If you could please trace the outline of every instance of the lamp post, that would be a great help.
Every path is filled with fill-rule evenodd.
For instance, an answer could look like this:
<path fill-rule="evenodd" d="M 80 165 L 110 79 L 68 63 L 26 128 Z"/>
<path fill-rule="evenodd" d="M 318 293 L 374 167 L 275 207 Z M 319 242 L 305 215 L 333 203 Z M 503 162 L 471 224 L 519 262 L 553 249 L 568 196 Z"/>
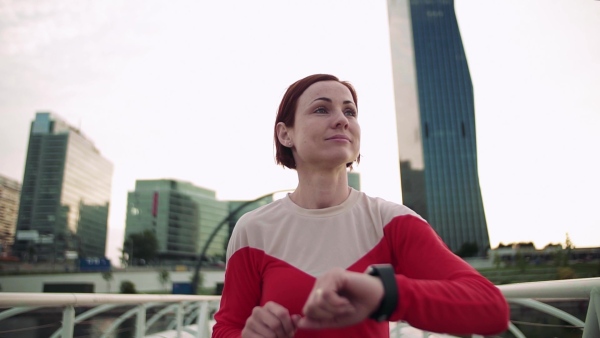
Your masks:
<path fill-rule="evenodd" d="M 202 250 L 197 258 L 197 261 L 192 279 L 191 292 L 193 295 L 197 294 L 197 285 L 199 281 L 202 259 L 206 253 L 210 244 L 220 229 L 231 220 L 231 218 L 244 208 L 250 205 L 268 197 L 272 196 L 277 193 L 281 192 L 290 191 L 288 190 L 278 190 L 270 193 L 259 197 L 253 200 L 243 203 L 234 210 L 229 213 L 215 228 L 209 237 Z"/>

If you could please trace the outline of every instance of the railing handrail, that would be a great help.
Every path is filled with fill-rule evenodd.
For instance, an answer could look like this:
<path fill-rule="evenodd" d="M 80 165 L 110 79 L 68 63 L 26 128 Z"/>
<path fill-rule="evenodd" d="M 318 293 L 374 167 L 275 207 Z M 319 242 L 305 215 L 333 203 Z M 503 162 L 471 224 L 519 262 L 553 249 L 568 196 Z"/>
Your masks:
<path fill-rule="evenodd" d="M 550 299 L 589 299 L 592 288 L 596 287 L 600 287 L 600 276 L 593 278 L 571 279 L 560 280 L 542 281 L 501 285 L 497 286 L 507 299 L 514 298 Z"/>
<path fill-rule="evenodd" d="M 4 292 L 0 294 L 0 307 L 20 307 L 27 306 L 50 307 L 79 306 L 95 306 L 103 304 L 142 304 L 152 302 L 172 303 L 190 301 L 216 301 L 220 300 L 221 296 L 197 295 L 172 295 L 168 294 L 160 295 L 136 294 L 119 294 L 89 293 L 20 293 L 16 292 L 6 293 Z"/>
<path fill-rule="evenodd" d="M 83 314 L 76 318 L 74 307 L 79 306 L 92 306 L 97 307 L 90 310 L 89 316 L 101 312 L 97 309 L 106 304 L 133 305 L 138 306 L 119 318 L 119 320 L 126 318 L 135 312 L 137 320 L 135 337 L 142 338 L 147 329 L 149 322 L 145 319 L 147 303 L 180 303 L 176 322 L 177 332 L 181 332 L 184 321 L 182 312 L 184 308 L 184 303 L 195 303 L 202 308 L 198 313 L 197 321 L 199 325 L 194 332 L 195 337 L 201 337 L 208 334 L 208 306 L 217 306 L 221 296 L 195 295 L 179 295 L 161 294 L 157 295 L 139 294 L 40 293 L 0 293 L 0 308 L 14 308 L 0 312 L 1 318 L 8 318 L 19 313 L 41 307 L 59 307 L 63 308 L 62 328 L 54 333 L 63 337 L 72 337 L 73 326 L 88 314 Z M 510 303 L 519 304 L 545 312 L 579 327 L 583 328 L 583 337 L 598 337 L 600 330 L 597 326 L 600 314 L 595 309 L 600 299 L 600 278 L 585 278 L 581 279 L 558 280 L 501 285 L 497 286 Z M 585 323 L 569 314 L 539 301 L 544 299 L 566 300 L 571 299 L 590 299 L 590 304 Z M 516 337 L 525 337 L 519 329 L 511 323 L 509 329 Z"/>
<path fill-rule="evenodd" d="M 221 296 L 199 295 L 177 295 L 165 294 L 159 295 L 137 294 L 76 293 L 34 293 L 2 292 L 0 296 L 0 307 L 31 306 L 65 306 L 70 305 L 74 306 L 108 304 L 141 304 L 151 302 L 210 301 L 219 301 Z M 600 286 L 600 277 L 591 278 L 543 281 L 501 285 L 497 286 L 506 298 L 560 299 L 589 299 L 592 288 Z"/>

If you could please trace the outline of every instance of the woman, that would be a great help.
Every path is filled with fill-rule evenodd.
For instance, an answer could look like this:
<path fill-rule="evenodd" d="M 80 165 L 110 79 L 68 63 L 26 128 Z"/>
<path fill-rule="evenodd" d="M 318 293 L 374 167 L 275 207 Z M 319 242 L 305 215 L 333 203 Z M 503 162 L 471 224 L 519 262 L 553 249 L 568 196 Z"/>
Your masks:
<path fill-rule="evenodd" d="M 239 220 L 233 232 L 227 251 L 227 265 L 221 306 L 215 316 L 214 337 L 389 337 L 388 321 L 405 321 L 415 327 L 434 332 L 461 334 L 493 334 L 506 330 L 509 320 L 507 304 L 499 290 L 449 250 L 425 221 L 405 206 L 370 197 L 347 186 L 347 170 L 360 161 L 360 135 L 356 92 L 350 84 L 331 75 L 315 74 L 298 81 L 289 87 L 280 104 L 275 124 L 274 136 L 277 163 L 297 171 L 299 182 L 295 191 L 283 198 L 246 214 Z"/>

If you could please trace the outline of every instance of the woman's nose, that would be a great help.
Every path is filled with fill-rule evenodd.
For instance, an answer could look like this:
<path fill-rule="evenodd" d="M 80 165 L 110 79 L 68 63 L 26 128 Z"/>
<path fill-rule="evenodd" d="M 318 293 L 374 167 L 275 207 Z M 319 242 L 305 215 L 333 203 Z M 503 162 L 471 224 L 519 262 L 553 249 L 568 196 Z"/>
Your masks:
<path fill-rule="evenodd" d="M 334 123 L 335 128 L 340 128 L 340 127 L 344 129 L 348 128 L 348 126 L 349 122 L 347 117 L 343 111 L 340 111 L 335 114 L 335 118 Z"/>

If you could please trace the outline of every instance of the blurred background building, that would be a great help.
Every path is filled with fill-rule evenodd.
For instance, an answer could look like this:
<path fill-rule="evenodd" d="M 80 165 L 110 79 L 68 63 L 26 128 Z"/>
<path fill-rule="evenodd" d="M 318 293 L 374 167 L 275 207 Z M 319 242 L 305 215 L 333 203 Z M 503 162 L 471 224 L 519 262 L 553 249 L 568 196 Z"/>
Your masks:
<path fill-rule="evenodd" d="M 10 249 L 14 240 L 14 236 L 18 214 L 21 185 L 18 181 L 0 175 L 0 256 L 8 256 L 10 253 Z"/>
<path fill-rule="evenodd" d="M 105 256 L 113 166 L 77 128 L 72 127 L 55 115 L 47 112 L 39 112 L 32 123 L 22 186 L 13 253 L 24 261 L 54 261 L 80 257 L 101 257 Z"/>
<path fill-rule="evenodd" d="M 190 183 L 169 179 L 160 179 L 156 180 L 137 180 L 134 191 L 128 193 L 127 212 L 125 235 L 126 240 L 133 234 L 138 234 L 148 230 L 154 233 L 158 241 L 157 259 L 163 262 L 170 262 L 183 263 L 195 260 L 199 252 L 203 248 L 216 226 L 228 216 L 229 210 L 228 202 L 217 200 L 215 191 L 195 186 Z M 224 226 L 215 236 L 208 249 L 205 259 L 218 260 L 224 260 L 225 249 L 228 238 L 228 229 Z"/>
<path fill-rule="evenodd" d="M 489 237 L 478 178 L 473 88 L 454 10 L 454 0 L 388 0 L 388 8 L 397 127 L 403 203 L 428 220 L 452 251 L 457 252 L 465 245 L 477 244 L 480 255 L 484 255 L 489 247 Z"/>
<path fill-rule="evenodd" d="M 349 186 L 359 191 L 361 190 L 360 177 L 360 173 L 352 171 L 349 171 L 347 174 L 348 178 L 348 182 Z"/>

